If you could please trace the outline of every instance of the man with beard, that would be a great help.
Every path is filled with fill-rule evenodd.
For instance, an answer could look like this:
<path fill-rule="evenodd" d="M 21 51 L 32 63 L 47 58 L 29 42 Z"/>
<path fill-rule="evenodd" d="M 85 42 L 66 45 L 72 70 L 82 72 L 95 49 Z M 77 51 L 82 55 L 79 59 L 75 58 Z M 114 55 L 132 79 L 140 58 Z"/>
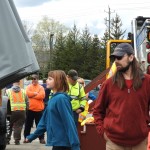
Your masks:
<path fill-rule="evenodd" d="M 117 69 L 116 73 L 112 77 L 108 79 L 102 84 L 100 92 L 95 104 L 93 114 L 95 121 L 97 131 L 106 141 L 106 150 L 146 150 L 147 144 L 147 140 L 149 129 L 148 125 L 150 121 L 149 113 L 150 93 L 149 91 L 150 87 L 150 76 L 143 73 L 134 55 L 134 51 L 131 45 L 127 43 L 121 43 L 116 47 L 114 51 L 111 55 L 110 58 L 114 59 Z"/>

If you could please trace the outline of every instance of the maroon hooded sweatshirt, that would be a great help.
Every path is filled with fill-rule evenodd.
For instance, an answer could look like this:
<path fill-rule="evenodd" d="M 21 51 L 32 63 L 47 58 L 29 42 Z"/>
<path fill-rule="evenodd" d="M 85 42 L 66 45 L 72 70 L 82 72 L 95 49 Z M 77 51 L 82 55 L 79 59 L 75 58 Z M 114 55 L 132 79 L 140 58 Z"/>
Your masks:
<path fill-rule="evenodd" d="M 93 116 L 94 116 L 96 128 L 98 133 L 102 136 L 103 136 L 104 132 L 105 132 L 108 138 L 113 142 L 119 145 L 126 146 L 134 146 L 136 145 L 145 139 L 148 135 L 149 129 L 148 124 L 150 121 L 149 113 L 150 95 L 150 77 L 149 75 L 145 75 L 143 79 L 142 87 L 135 91 L 132 87 L 130 88 L 125 87 L 124 89 L 120 89 L 117 85 L 112 83 L 112 78 L 110 78 L 103 83 L 94 107 Z"/>

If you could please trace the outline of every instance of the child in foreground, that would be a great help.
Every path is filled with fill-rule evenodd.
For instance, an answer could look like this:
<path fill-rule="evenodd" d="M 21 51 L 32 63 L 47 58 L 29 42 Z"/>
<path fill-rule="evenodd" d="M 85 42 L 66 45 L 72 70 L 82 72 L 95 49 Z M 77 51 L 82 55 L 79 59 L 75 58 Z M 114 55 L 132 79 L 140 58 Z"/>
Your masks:
<path fill-rule="evenodd" d="M 66 93 L 68 90 L 68 85 L 65 72 L 60 70 L 53 70 L 55 71 L 50 71 L 48 74 L 48 78 L 46 82 L 47 84 L 47 88 L 48 88 L 52 89 L 54 94 L 48 102 L 48 106 L 47 106 L 41 119 L 34 133 L 29 135 L 26 139 L 26 143 L 32 142 L 35 139 L 40 135 L 41 135 L 45 132 L 47 132 L 47 142 L 46 146 L 53 146 L 52 150 L 80 150 L 80 146 L 78 137 L 78 133 L 73 119 L 73 115 L 71 103 L 71 99 Z"/>

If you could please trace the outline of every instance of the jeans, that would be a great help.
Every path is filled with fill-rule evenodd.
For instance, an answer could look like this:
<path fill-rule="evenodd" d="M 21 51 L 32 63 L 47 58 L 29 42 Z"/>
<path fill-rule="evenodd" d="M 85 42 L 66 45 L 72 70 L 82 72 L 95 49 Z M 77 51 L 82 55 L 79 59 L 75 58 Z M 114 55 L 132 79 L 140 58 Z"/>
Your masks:
<path fill-rule="evenodd" d="M 73 115 L 76 127 L 78 127 L 78 122 L 79 114 L 74 111 L 73 110 Z"/>
<path fill-rule="evenodd" d="M 43 112 L 44 111 L 34 112 L 36 111 L 27 110 L 27 115 L 25 123 L 24 134 L 24 138 L 26 138 L 29 134 L 30 136 L 30 132 L 33 125 L 33 121 L 35 121 L 36 126 L 36 128 L 42 116 Z M 39 136 L 39 140 L 44 139 L 44 134 L 43 134 Z"/>

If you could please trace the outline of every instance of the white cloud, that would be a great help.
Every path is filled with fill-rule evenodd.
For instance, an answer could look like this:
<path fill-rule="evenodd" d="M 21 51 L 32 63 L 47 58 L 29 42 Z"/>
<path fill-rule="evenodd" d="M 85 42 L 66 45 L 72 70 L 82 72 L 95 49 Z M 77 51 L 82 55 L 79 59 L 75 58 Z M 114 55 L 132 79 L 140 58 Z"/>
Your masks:
<path fill-rule="evenodd" d="M 26 21 L 36 22 L 36 23 L 45 15 L 49 17 L 66 25 L 73 26 L 75 22 L 75 24 L 80 28 L 84 28 L 86 25 L 95 33 L 97 28 L 97 34 L 102 33 L 102 29 L 104 33 L 106 27 L 104 23 L 104 18 L 108 17 L 108 5 L 111 9 L 111 17 L 114 17 L 116 13 L 119 15 L 123 23 L 123 30 L 127 29 L 130 30 L 131 21 L 132 19 L 137 17 L 138 16 L 148 16 L 148 12 L 150 7 L 150 3 L 149 0 L 143 0 L 142 2 L 138 0 L 136 2 L 132 2 L 128 0 L 124 1 L 112 0 L 114 1 L 106 0 L 105 1 L 99 0 L 56 0 L 45 2 L 45 0 L 43 0 L 43 4 L 33 7 L 19 7 L 16 2 L 20 0 L 15 0 L 18 11 L 22 20 L 28 20 Z M 32 1 L 28 1 L 29 3 Z"/>

